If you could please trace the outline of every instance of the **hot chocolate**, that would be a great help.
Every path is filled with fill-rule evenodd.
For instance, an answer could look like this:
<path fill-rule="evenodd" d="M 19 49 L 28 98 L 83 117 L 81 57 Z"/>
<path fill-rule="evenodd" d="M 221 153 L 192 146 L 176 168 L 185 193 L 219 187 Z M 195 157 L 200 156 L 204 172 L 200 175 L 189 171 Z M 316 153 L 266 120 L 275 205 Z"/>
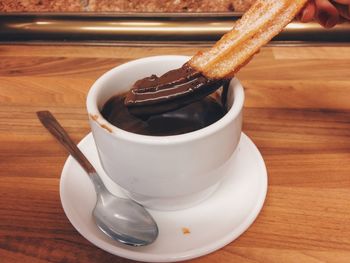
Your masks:
<path fill-rule="evenodd" d="M 115 126 L 124 130 L 138 134 L 157 136 L 162 136 L 177 135 L 194 131 L 210 125 L 224 116 L 227 111 L 219 96 L 209 96 L 181 108 L 163 113 L 141 118 L 130 113 L 124 102 L 125 100 L 125 94 L 114 96 L 105 103 L 101 111 L 103 117 Z"/>

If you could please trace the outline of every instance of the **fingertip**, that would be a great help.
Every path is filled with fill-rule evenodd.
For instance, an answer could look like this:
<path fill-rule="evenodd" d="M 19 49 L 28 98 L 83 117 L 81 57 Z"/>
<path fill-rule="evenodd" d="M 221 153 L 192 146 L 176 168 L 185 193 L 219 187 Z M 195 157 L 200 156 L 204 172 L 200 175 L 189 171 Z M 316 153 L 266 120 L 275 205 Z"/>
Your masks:
<path fill-rule="evenodd" d="M 312 21 L 314 17 L 316 12 L 315 11 L 315 7 L 313 3 L 314 2 L 308 2 L 301 12 L 300 15 L 300 20 L 301 22 L 306 23 Z"/>
<path fill-rule="evenodd" d="M 315 0 L 316 6 L 316 19 L 323 27 L 327 28 L 331 28 L 335 26 L 339 21 L 339 13 L 337 9 L 330 1 L 326 0 Z"/>
<path fill-rule="evenodd" d="M 339 19 L 336 19 L 332 18 L 328 20 L 327 20 L 324 26 L 326 28 L 331 28 L 335 26 L 339 23 Z"/>

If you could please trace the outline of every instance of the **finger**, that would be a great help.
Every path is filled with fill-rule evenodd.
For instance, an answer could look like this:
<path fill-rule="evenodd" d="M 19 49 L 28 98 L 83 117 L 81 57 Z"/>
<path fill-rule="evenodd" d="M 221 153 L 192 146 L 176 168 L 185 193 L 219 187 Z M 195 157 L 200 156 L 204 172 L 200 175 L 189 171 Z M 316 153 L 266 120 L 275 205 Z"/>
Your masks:
<path fill-rule="evenodd" d="M 350 5 L 348 6 L 349 5 L 338 4 L 334 3 L 334 4 L 338 11 L 341 17 L 346 19 L 349 20 L 350 20 Z"/>
<path fill-rule="evenodd" d="M 350 0 L 333 0 L 333 2 L 341 4 L 348 5 L 350 4 Z"/>
<path fill-rule="evenodd" d="M 316 12 L 315 2 L 313 1 L 309 1 L 303 9 L 300 14 L 300 21 L 304 23 L 306 23 L 312 21 L 315 16 Z"/>
<path fill-rule="evenodd" d="M 339 21 L 339 13 L 335 6 L 332 4 L 327 0 L 315 0 L 316 10 L 316 18 L 321 25 L 327 28 L 330 28 L 336 25 Z"/>

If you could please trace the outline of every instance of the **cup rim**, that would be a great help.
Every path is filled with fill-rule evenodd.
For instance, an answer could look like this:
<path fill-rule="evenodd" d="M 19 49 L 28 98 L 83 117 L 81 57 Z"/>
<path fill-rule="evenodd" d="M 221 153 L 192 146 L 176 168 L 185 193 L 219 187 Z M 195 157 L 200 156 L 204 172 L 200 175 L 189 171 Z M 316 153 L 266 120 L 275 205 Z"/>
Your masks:
<path fill-rule="evenodd" d="M 86 104 L 88 114 L 91 121 L 96 121 L 99 128 L 103 129 L 105 133 L 123 140 L 130 141 L 137 143 L 144 144 L 167 145 L 171 144 L 184 143 L 191 141 L 200 139 L 216 133 L 221 130 L 238 117 L 243 107 L 244 101 L 244 89 L 238 79 L 233 78 L 230 83 L 230 87 L 233 86 L 234 100 L 232 105 L 228 112 L 220 119 L 212 124 L 203 128 L 187 133 L 177 135 L 161 136 L 143 135 L 130 132 L 117 127 L 112 124 L 105 119 L 98 108 L 96 97 L 104 82 L 106 81 L 119 71 L 124 70 L 129 67 L 132 67 L 138 64 L 157 61 L 161 63 L 162 61 L 177 60 L 185 62 L 191 58 L 187 56 L 175 55 L 163 55 L 157 56 L 146 57 L 130 61 L 115 67 L 106 72 L 95 81 L 88 92 Z M 101 126 L 108 127 L 108 130 Z"/>

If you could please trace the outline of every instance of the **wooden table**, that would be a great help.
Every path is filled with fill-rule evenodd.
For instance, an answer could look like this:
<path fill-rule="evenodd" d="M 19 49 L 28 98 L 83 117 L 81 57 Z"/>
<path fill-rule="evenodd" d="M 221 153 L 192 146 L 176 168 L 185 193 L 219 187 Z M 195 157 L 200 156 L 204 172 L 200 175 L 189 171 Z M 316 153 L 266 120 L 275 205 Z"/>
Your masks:
<path fill-rule="evenodd" d="M 267 199 L 263 209 L 256 221 L 242 236 L 221 250 L 190 262 L 350 262 L 350 47 L 270 47 L 263 49 L 259 55 L 237 75 L 245 85 L 246 97 L 244 120 L 244 132 L 251 137 L 263 154 L 269 172 L 269 187 Z M 140 57 L 163 54 L 193 54 L 196 49 L 187 47 L 104 47 L 82 46 L 0 46 L 0 262 L 131 262 L 98 249 L 81 236 L 70 224 L 61 207 L 59 196 L 59 180 L 62 167 L 67 155 L 65 151 L 40 124 L 34 113 L 39 110 L 51 110 L 77 142 L 89 132 L 85 103 L 85 98 L 90 86 L 102 73 L 119 64 Z"/>

